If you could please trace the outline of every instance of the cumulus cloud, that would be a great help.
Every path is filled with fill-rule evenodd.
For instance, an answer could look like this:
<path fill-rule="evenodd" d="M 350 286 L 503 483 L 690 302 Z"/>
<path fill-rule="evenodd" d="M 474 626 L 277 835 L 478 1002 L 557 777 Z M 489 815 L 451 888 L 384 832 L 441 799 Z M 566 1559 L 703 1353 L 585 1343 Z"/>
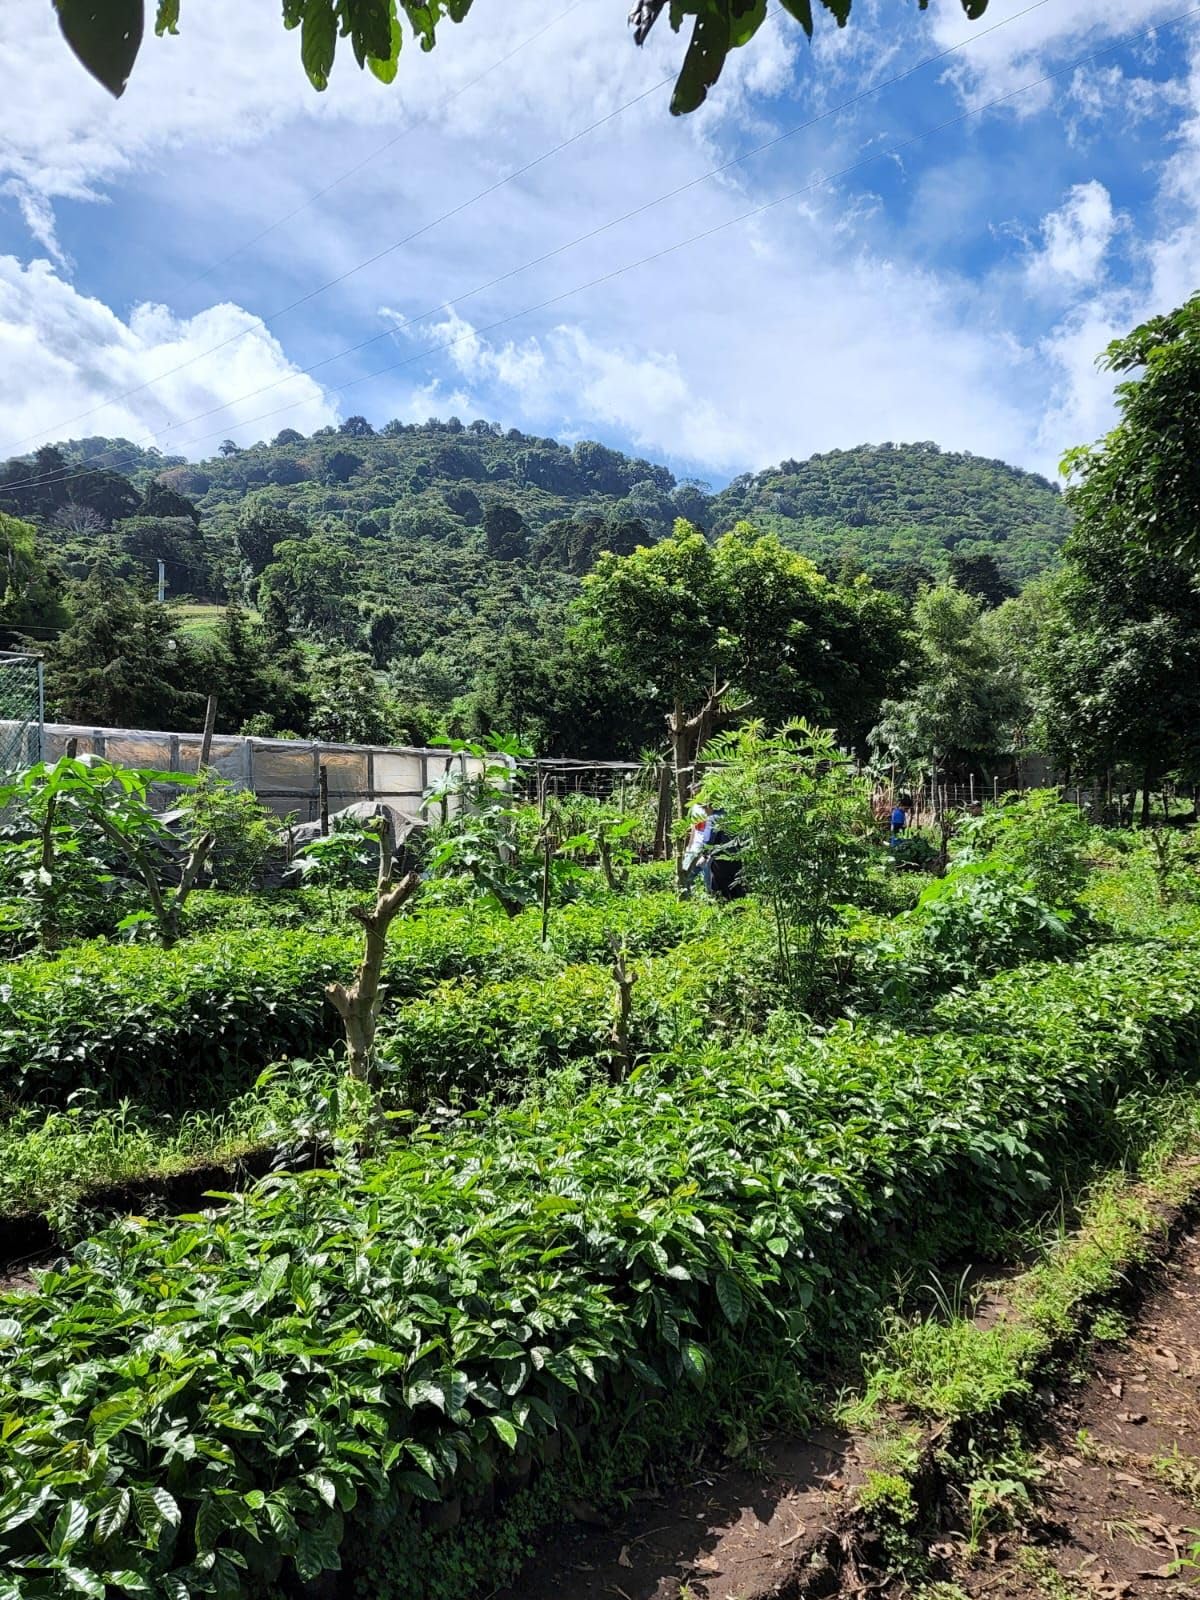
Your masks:
<path fill-rule="evenodd" d="M 46 438 L 48 430 L 80 436 L 101 433 L 171 450 L 179 448 L 180 425 L 201 414 L 210 414 L 203 438 L 187 431 L 197 454 L 211 453 L 215 440 L 227 436 L 246 444 L 258 437 L 249 421 L 251 402 L 226 404 L 259 387 L 286 378 L 293 425 L 308 431 L 336 420 L 336 410 L 313 379 L 298 375 L 277 341 L 242 307 L 217 304 L 190 318 L 178 318 L 162 305 L 138 304 L 124 321 L 99 300 L 82 295 L 42 259 L 24 266 L 11 256 L 0 257 L 0 367 L 6 378 L 0 389 L 0 456 Z M 243 333 L 220 353 L 172 371 L 198 353 Z"/>
<path fill-rule="evenodd" d="M 1108 189 L 1096 179 L 1073 187 L 1062 206 L 1044 217 L 1041 228 L 1042 244 L 1029 261 L 1027 271 L 1032 282 L 1038 286 L 1048 279 L 1064 282 L 1076 290 L 1092 284 L 1102 275 L 1109 246 L 1123 221 L 1114 210 Z"/>
<path fill-rule="evenodd" d="M 240 439 L 329 421 L 336 409 L 415 419 L 437 412 L 500 417 L 541 433 L 605 435 L 681 465 L 730 470 L 862 440 L 925 438 L 1042 467 L 1106 416 L 1111 386 L 1091 366 L 1107 337 L 1190 293 L 1197 253 L 1199 91 L 1180 66 L 1120 56 L 1062 81 L 1042 120 L 1014 131 L 1008 110 L 913 144 L 912 134 L 1168 11 L 1149 0 L 1056 0 L 1020 17 L 1029 0 L 990 0 L 985 38 L 950 0 L 898 19 L 894 0 L 857 0 L 851 28 L 820 27 L 813 49 L 782 14 L 731 60 L 717 90 L 696 118 L 669 119 L 665 104 L 684 41 L 661 25 L 639 54 L 609 5 L 517 0 L 476 10 L 428 56 L 409 51 L 390 90 L 341 59 L 328 95 L 312 93 L 276 13 L 235 0 L 186 6 L 179 40 L 148 40 L 126 97 L 116 104 L 84 77 L 59 40 L 48 5 L 20 23 L 0 6 L 0 51 L 21 63 L 0 106 L 0 182 L 17 203 L 0 220 L 56 261 L 0 272 L 0 349 L 22 402 L 3 434 L 160 433 L 163 446 L 204 454 L 227 432 Z M 711 180 L 691 183 L 709 168 L 942 48 L 979 36 L 945 79 L 940 65 Z M 1112 128 L 1132 84 L 1132 124 L 1146 143 L 1123 170 Z M 93 275 L 117 310 L 68 287 L 67 248 Z M 811 182 L 898 144 L 905 153 L 818 189 Z M 66 418 L 130 387 L 139 392 L 64 429 Z M 788 192 L 799 197 L 722 231 L 734 217 Z M 592 135 L 571 135 L 629 101 L 636 102 Z M 1086 158 L 1103 134 L 1103 183 Z M 517 173 L 476 205 L 470 197 Z"/>

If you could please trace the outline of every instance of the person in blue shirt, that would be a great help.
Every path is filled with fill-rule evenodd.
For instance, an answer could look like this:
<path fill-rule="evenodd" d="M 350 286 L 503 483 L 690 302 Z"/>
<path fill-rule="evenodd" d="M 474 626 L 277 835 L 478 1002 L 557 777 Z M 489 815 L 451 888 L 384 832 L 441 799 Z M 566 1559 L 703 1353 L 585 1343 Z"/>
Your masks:
<path fill-rule="evenodd" d="M 890 821 L 890 844 L 893 848 L 908 827 L 908 816 L 903 804 L 898 798 L 892 810 Z"/>

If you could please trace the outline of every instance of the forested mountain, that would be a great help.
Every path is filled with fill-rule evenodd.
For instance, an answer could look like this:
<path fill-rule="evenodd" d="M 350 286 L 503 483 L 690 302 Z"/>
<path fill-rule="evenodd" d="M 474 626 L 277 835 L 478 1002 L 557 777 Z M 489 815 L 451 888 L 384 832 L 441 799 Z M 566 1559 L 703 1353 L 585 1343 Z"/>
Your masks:
<path fill-rule="evenodd" d="M 747 519 L 823 566 L 855 563 L 879 578 L 913 565 L 944 576 L 951 555 L 961 559 L 992 555 L 1003 577 L 1019 587 L 1053 563 L 1069 524 L 1062 494 L 1049 480 L 996 460 L 941 450 L 932 443 L 885 445 L 834 451 L 734 479 L 710 504 L 711 527 L 716 533 Z"/>
<path fill-rule="evenodd" d="M 527 731 L 542 747 L 627 753 L 662 725 L 653 683 L 633 686 L 612 671 L 611 650 L 575 634 L 581 583 L 605 550 L 621 556 L 664 540 L 681 517 L 715 539 L 740 523 L 810 558 L 844 597 L 820 598 L 800 569 L 774 565 L 835 631 L 868 612 L 849 590 L 862 573 L 909 604 L 921 588 L 947 577 L 993 606 L 1054 561 L 1067 524 L 1062 499 L 1046 480 L 995 462 L 915 444 L 835 452 L 736 480 L 720 493 L 593 441 L 567 445 L 484 422 L 388 423 L 380 432 L 359 416 L 307 438 L 291 429 L 248 449 L 226 442 L 212 459 L 197 464 L 101 437 L 73 441 L 0 465 L 0 513 L 11 519 L 4 539 L 27 579 L 0 612 L 9 642 L 23 633 L 49 646 L 51 706 L 87 720 L 187 721 L 204 684 L 220 688 L 222 727 L 380 739 L 503 725 Z M 174 622 L 145 608 L 161 560 L 170 597 L 236 608 L 218 630 L 197 638 L 195 616 Z M 889 621 L 853 670 L 902 646 Z M 857 738 L 872 713 L 865 702 L 852 721 Z"/>

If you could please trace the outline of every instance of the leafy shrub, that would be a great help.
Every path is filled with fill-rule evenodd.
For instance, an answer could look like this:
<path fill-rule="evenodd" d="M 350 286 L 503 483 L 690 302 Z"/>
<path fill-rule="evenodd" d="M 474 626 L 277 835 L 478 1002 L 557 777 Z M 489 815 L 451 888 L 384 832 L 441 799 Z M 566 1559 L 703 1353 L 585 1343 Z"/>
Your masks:
<path fill-rule="evenodd" d="M 701 787 L 701 800 L 724 816 L 723 829 L 736 840 L 745 883 L 769 907 L 774 922 L 780 979 L 801 1005 L 809 1003 L 817 987 L 819 967 L 837 928 L 841 906 L 859 896 L 866 880 L 871 826 L 866 785 L 837 747 L 833 734 L 798 720 L 769 735 L 760 721 L 751 721 L 707 745 L 704 759 L 714 762 Z"/>
<path fill-rule="evenodd" d="M 621 1076 L 639 1059 L 659 1051 L 678 1050 L 762 1022 L 775 993 L 770 978 L 772 946 L 762 922 L 735 916 L 727 918 L 721 933 L 685 942 L 667 954 L 632 962 L 636 974 L 628 1039 L 621 1042 L 614 1030 L 616 996 L 610 965 L 574 964 L 557 973 L 472 986 L 447 982 L 398 1008 L 384 1026 L 380 1038 L 383 1072 L 392 1079 L 389 1095 L 418 1108 L 433 1100 L 474 1103 L 484 1097 L 513 1098 L 571 1063 L 580 1063 L 586 1080 Z"/>
<path fill-rule="evenodd" d="M 926 887 L 911 917 L 925 947 L 942 964 L 943 972 L 969 979 L 1021 963 L 1069 953 L 1079 942 L 1078 920 L 1071 911 L 1042 901 L 1034 887 L 1014 870 L 990 859 L 958 866 Z"/>
<path fill-rule="evenodd" d="M 451 1136 L 414 1136 L 381 1165 L 272 1180 L 225 1212 L 160 1225 L 131 1220 L 81 1247 L 71 1268 L 44 1274 L 35 1293 L 7 1298 L 0 1323 L 0 1556 L 10 1590 L 35 1600 L 63 1589 L 100 1595 L 109 1573 L 131 1572 L 161 1597 L 259 1592 L 282 1576 L 309 1579 L 337 1564 L 349 1516 L 362 1531 L 364 1592 L 381 1593 L 377 1571 L 389 1527 L 411 1528 L 420 1503 L 517 1479 L 585 1418 L 610 1438 L 635 1410 L 652 1432 L 651 1393 L 712 1384 L 712 1404 L 772 1355 L 798 1363 L 837 1343 L 873 1303 L 879 1272 L 963 1245 L 986 1214 L 1007 1221 L 1037 1199 L 1056 1171 L 1113 1136 L 1113 1105 L 1157 1075 L 1195 1072 L 1200 1034 L 1200 947 L 1097 950 L 1079 964 L 1008 976 L 945 1008 L 945 1032 L 915 1037 L 841 1024 L 819 1039 L 778 1040 L 702 1056 L 671 1085 L 649 1073 L 554 1115 L 539 1107 L 467 1122 Z"/>
<path fill-rule="evenodd" d="M 1087 877 L 1085 853 L 1092 829 L 1079 808 L 1061 800 L 1057 789 L 1041 789 L 1019 796 L 1009 796 L 999 805 L 987 806 L 979 816 L 963 819 L 954 841 L 952 857 L 955 864 L 979 863 L 985 860 L 1007 869 L 1028 883 L 1035 895 L 1047 905 L 1069 910 L 1076 908 Z"/>
<path fill-rule="evenodd" d="M 91 1089 L 111 1104 L 125 1097 L 155 1105 L 210 1104 L 245 1087 L 265 1061 L 277 1055 L 309 1055 L 335 1043 L 338 1021 L 324 1000 L 324 985 L 354 971 L 361 941 L 351 934 L 279 926 L 279 897 L 250 902 L 266 909 L 268 938 L 259 922 L 234 930 L 198 934 L 169 950 L 154 946 L 81 944 L 54 958 L 27 959 L 0 972 L 0 1100 L 61 1104 L 76 1090 Z M 393 1003 L 451 979 L 551 975 L 562 963 L 599 960 L 609 954 L 609 931 L 614 929 L 635 956 L 666 950 L 713 917 L 712 908 L 684 905 L 664 895 L 563 908 L 552 923 L 550 949 L 543 949 L 536 912 L 512 919 L 474 907 L 437 909 L 398 921 L 391 930 L 385 974 Z"/>
<path fill-rule="evenodd" d="M 0 1097 L 60 1104 L 79 1089 L 90 1089 L 110 1103 L 126 1098 L 161 1106 L 211 1103 L 235 1093 L 270 1055 L 308 1052 L 335 1041 L 335 1016 L 325 1007 L 323 984 L 350 971 L 356 958 L 356 941 L 344 935 L 275 932 L 269 940 L 251 931 L 200 936 L 168 950 L 152 946 L 79 945 L 58 959 L 30 961 L 9 967 L 0 984 Z"/>
<path fill-rule="evenodd" d="M 188 837 L 212 836 L 213 843 L 208 862 L 207 877 L 227 890 L 246 890 L 253 883 L 272 853 L 279 850 L 276 821 L 252 790 L 238 789 L 209 769 L 200 774 L 192 787 L 184 791 L 178 805 Z"/>

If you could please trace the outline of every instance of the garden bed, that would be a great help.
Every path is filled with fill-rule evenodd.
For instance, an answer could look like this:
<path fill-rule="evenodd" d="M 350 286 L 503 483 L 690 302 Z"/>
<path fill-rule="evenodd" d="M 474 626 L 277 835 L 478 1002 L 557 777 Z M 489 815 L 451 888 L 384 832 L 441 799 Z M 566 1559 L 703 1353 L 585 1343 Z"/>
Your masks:
<path fill-rule="evenodd" d="M 1046 1181 L 1121 1148 L 1124 1123 L 1171 1079 L 1194 1072 L 1200 1059 L 1200 948 L 1101 949 L 1075 965 L 1029 969 L 942 1005 L 939 1032 L 916 1035 L 841 1023 L 820 1040 L 782 1037 L 696 1056 L 690 1072 L 649 1073 L 570 1108 L 511 1110 L 445 1135 L 420 1131 L 384 1163 L 268 1182 L 224 1214 L 173 1223 L 122 1224 L 86 1244 L 70 1269 L 9 1304 L 1 1383 L 12 1430 L 0 1453 L 10 1526 L 5 1554 L 26 1595 L 37 1596 L 39 1552 L 55 1549 L 86 1575 L 126 1569 L 152 1575 L 162 1594 L 249 1591 L 337 1566 L 343 1542 L 367 1594 L 440 1597 L 438 1507 L 504 1501 L 535 1521 L 560 1514 L 576 1473 L 614 1472 L 702 1430 L 734 1394 L 763 1393 L 808 1362 L 816 1367 L 876 1314 L 893 1271 L 943 1259 L 1041 1205 Z M 489 1542 L 493 1580 L 505 1547 Z"/>

